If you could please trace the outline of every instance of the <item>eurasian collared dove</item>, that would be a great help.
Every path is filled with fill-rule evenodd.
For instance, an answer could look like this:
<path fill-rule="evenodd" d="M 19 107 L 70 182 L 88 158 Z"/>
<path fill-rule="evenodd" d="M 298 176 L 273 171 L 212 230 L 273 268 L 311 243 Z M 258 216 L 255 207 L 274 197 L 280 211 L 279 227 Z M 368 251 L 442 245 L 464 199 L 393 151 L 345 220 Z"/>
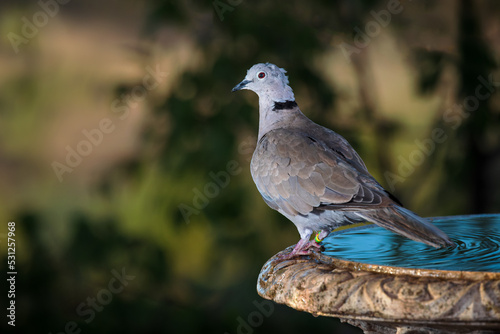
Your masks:
<path fill-rule="evenodd" d="M 251 173 L 254 181 L 265 202 L 293 222 L 299 231 L 301 238 L 288 257 L 309 253 L 311 247 L 319 247 L 315 241 L 309 241 L 313 231 L 321 231 L 316 238 L 322 239 L 339 226 L 366 221 L 373 223 L 414 240 L 436 247 L 454 245 L 447 235 L 425 219 L 402 207 L 399 201 L 382 187 L 369 173 L 363 161 L 357 153 L 343 137 L 331 130 L 314 123 L 300 111 L 284 70 L 271 63 L 261 63 L 250 67 L 244 80 L 232 89 L 233 92 L 243 89 L 253 90 L 259 97 L 259 125 L 258 142 L 251 161 Z"/>

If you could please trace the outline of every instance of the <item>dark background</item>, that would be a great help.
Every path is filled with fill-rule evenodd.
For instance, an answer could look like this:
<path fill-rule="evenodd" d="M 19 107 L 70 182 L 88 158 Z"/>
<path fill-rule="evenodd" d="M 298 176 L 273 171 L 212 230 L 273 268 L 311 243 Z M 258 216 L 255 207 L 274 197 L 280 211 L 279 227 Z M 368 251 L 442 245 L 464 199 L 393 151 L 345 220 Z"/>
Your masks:
<path fill-rule="evenodd" d="M 345 136 L 363 158 L 372 174 L 410 209 L 424 216 L 499 212 L 500 199 L 500 73 L 497 66 L 500 49 L 500 3 L 496 1 L 228 1 L 73 1 L 48 8 L 49 14 L 35 1 L 3 1 L 0 6 L 0 211 L 1 271 L 7 272 L 7 222 L 16 221 L 16 331 L 26 333 L 244 333 L 359 333 L 356 329 L 333 318 L 318 318 L 277 304 L 267 315 L 255 305 L 267 305 L 256 293 L 257 276 L 266 259 L 300 239 L 294 225 L 265 205 L 251 180 L 249 165 L 258 129 L 258 98 L 253 92 L 229 92 L 255 63 L 268 61 L 286 69 L 299 106 L 307 116 Z M 3 313 L 8 301 L 6 279 L 0 284 Z M 69 158 L 74 167 L 67 165 L 68 152 L 79 149 L 87 155 Z M 1 332 L 15 332 L 2 313 Z M 114 277 L 123 271 L 131 277 L 121 285 Z M 158 84 L 151 80 L 151 72 L 157 72 Z M 94 134 L 92 145 L 84 134 Z M 484 86 L 489 79 L 499 85 Z M 36 21 L 35 29 L 24 27 Z"/>

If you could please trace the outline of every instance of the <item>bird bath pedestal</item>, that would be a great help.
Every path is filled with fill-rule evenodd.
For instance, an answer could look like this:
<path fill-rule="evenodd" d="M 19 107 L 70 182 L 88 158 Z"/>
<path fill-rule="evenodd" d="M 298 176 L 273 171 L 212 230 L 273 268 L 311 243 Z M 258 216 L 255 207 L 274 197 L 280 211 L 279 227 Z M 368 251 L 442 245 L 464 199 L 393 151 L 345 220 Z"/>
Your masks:
<path fill-rule="evenodd" d="M 487 261 L 500 264 L 498 239 L 500 222 L 500 215 L 474 216 L 451 217 L 444 220 L 462 224 L 454 230 L 466 233 L 463 227 L 474 223 L 474 217 L 481 217 L 479 225 L 472 226 L 472 231 L 478 226 L 488 226 L 496 230 L 496 235 L 492 235 L 490 230 L 482 237 L 469 233 L 462 239 L 459 234 L 440 226 L 458 245 L 450 250 L 437 250 L 439 259 L 435 265 L 447 268 L 445 260 L 456 261 L 456 270 L 443 270 L 408 267 L 359 262 L 317 253 L 288 260 L 279 260 L 278 255 L 292 251 L 290 247 L 271 258 L 263 267 L 259 276 L 257 286 L 258 292 L 262 297 L 317 316 L 327 316 L 336 317 L 362 329 L 366 333 L 500 333 L 500 270 L 490 271 L 462 270 L 459 264 L 468 262 L 488 268 Z M 420 243 L 408 241 L 409 249 L 418 255 Z M 392 240 L 389 245 L 397 244 L 403 254 L 406 248 L 400 242 Z M 468 250 L 478 257 L 477 261 L 467 259 Z M 362 233 L 377 235 L 376 228 Z M 473 250 L 486 248 L 484 256 Z M 342 234 L 348 239 L 355 238 L 348 233 Z M 333 240 L 337 239 L 342 243 L 342 239 L 334 235 Z M 354 240 L 361 249 L 365 246 Z M 390 262 L 387 257 L 381 261 Z M 469 241 L 475 237 L 476 242 Z"/>

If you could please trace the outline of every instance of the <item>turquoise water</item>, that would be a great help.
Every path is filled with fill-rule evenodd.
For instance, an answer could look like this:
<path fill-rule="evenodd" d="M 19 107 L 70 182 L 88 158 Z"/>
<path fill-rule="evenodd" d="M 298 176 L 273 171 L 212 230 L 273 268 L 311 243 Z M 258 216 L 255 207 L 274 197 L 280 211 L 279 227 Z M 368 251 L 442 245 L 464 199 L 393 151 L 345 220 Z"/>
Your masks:
<path fill-rule="evenodd" d="M 455 216 L 430 218 L 434 224 L 444 231 L 455 242 L 456 246 L 438 249 L 409 239 L 391 232 L 383 228 L 371 225 L 331 233 L 322 243 L 325 248 L 323 254 L 342 259 L 364 263 L 412 268 L 421 268 L 443 270 L 470 271 L 481 271 L 500 272 L 500 214 L 483 215 Z"/>

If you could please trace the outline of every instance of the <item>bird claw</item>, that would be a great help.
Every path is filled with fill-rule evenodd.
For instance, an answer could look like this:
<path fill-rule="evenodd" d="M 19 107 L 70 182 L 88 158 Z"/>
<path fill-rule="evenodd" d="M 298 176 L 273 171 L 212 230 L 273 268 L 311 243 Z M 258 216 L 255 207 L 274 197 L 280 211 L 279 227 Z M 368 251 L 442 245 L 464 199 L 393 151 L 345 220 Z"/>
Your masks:
<path fill-rule="evenodd" d="M 323 246 L 322 246 L 313 240 L 305 243 L 302 243 L 299 241 L 291 252 L 287 254 L 280 254 L 278 257 L 279 260 L 289 260 L 296 257 L 303 255 L 310 255 L 314 253 L 321 252 Z"/>
<path fill-rule="evenodd" d="M 304 247 L 307 249 L 311 249 L 309 248 L 321 250 L 322 246 L 323 245 L 321 245 L 315 241 L 313 241 L 315 240 L 311 241 Z"/>

